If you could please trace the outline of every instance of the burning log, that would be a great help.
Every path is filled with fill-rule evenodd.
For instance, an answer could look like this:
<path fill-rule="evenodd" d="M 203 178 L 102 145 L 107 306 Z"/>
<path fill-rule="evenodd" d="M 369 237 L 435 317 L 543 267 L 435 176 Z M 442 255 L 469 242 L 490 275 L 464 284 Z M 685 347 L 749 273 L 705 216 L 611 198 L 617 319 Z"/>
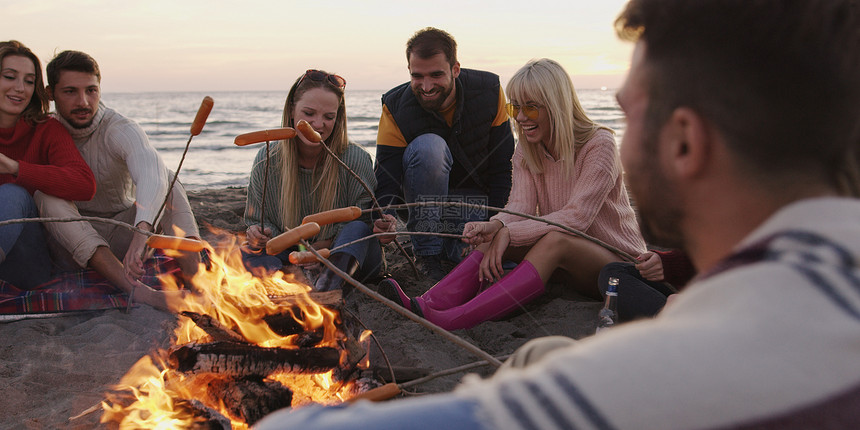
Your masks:
<path fill-rule="evenodd" d="M 213 338 L 214 341 L 229 341 L 243 343 L 247 343 L 247 341 L 244 337 L 232 330 L 226 327 L 218 321 L 208 315 L 188 311 L 184 311 L 180 314 L 192 320 L 195 324 Z"/>
<path fill-rule="evenodd" d="M 175 370 L 186 373 L 217 373 L 227 376 L 265 376 L 276 373 L 310 374 L 327 372 L 337 367 L 339 363 L 340 354 L 337 349 L 328 347 L 297 349 L 271 348 L 261 347 L 255 345 L 221 341 L 204 344 L 190 344 L 173 349 L 169 355 L 169 366 Z"/>
<path fill-rule="evenodd" d="M 281 305 L 291 305 L 295 307 L 299 307 L 303 304 L 308 303 L 308 299 L 317 304 L 333 310 L 338 310 L 343 306 L 342 290 L 334 290 L 325 292 L 308 292 L 307 296 L 301 295 L 275 296 L 268 296 L 273 303 Z"/>
<path fill-rule="evenodd" d="M 207 392 L 213 405 L 222 403 L 233 419 L 252 425 L 268 414 L 276 410 L 291 406 L 293 393 L 290 389 L 278 382 L 256 378 L 242 378 L 238 379 L 216 379 L 209 383 Z"/>
<path fill-rule="evenodd" d="M 175 406 L 178 409 L 183 409 L 188 411 L 194 417 L 190 429 L 195 430 L 232 430 L 232 425 L 229 419 L 213 409 L 206 406 L 201 402 L 197 400 L 187 400 L 181 399 L 176 401 Z"/>

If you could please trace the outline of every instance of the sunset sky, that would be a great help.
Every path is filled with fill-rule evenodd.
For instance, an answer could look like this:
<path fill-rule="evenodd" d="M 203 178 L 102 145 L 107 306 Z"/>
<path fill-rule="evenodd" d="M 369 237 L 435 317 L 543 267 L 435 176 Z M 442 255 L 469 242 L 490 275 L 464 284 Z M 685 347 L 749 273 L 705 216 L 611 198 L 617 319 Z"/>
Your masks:
<path fill-rule="evenodd" d="M 37 2 L 4 2 L 0 8 L 2 40 L 17 39 L 32 49 L 45 65 L 55 53 L 68 49 L 81 50 L 94 56 L 101 66 L 103 92 L 277 90 L 287 89 L 295 78 L 309 67 L 323 69 L 345 76 L 350 89 L 384 90 L 407 80 L 405 41 L 417 30 L 430 25 L 450 32 L 458 42 L 458 55 L 462 67 L 493 71 L 501 76 L 503 83 L 529 59 L 544 57 L 555 59 L 565 66 L 578 88 L 618 87 L 628 67 L 632 44 L 617 40 L 612 23 L 627 0 L 502 1 L 440 0 L 431 2 L 338 0 L 320 1 L 268 0 L 169 0 L 132 1 L 82 0 L 72 3 L 56 0 L 41 0 Z"/>

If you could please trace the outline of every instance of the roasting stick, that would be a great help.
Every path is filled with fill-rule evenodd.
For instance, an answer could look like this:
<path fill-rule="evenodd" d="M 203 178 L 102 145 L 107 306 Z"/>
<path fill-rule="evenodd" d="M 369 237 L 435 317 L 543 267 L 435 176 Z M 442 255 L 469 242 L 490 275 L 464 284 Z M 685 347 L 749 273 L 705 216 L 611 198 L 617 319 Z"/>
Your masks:
<path fill-rule="evenodd" d="M 503 208 L 463 202 L 415 202 L 387 206 L 385 209 L 401 209 L 419 206 L 429 206 L 436 205 L 475 208 L 507 213 L 518 216 L 542 222 L 560 228 L 569 233 L 592 242 L 614 253 L 630 262 L 636 262 L 635 257 L 624 251 L 617 248 L 598 239 L 559 223 L 548 220 L 544 218 Z M 371 209 L 366 209 L 361 212 L 369 212 Z"/>
<path fill-rule="evenodd" d="M 432 380 L 437 378 L 467 371 L 476 368 L 492 364 L 487 361 L 479 361 L 448 369 L 430 374 L 426 376 L 402 383 L 392 382 L 370 390 L 347 399 L 348 403 L 360 400 L 381 401 L 390 399 L 402 393 L 413 394 L 405 391 L 406 389 Z M 499 357 L 499 361 L 507 359 L 509 355 Z"/>
<path fill-rule="evenodd" d="M 80 221 L 95 222 L 116 225 L 147 236 L 147 245 L 153 248 L 166 249 L 171 249 L 200 252 L 204 247 L 203 241 L 173 236 L 161 235 L 145 230 L 121 221 L 97 217 L 85 216 L 69 218 L 50 217 L 34 218 L 12 219 L 0 222 L 0 226 L 11 224 L 35 222 L 43 223 L 50 222 L 82 222 Z"/>
<path fill-rule="evenodd" d="M 356 288 L 375 299 L 385 304 L 402 315 L 424 326 L 449 340 L 457 345 L 462 347 L 471 353 L 497 367 L 502 364 L 498 359 L 458 336 L 419 316 L 406 309 L 400 304 L 394 302 L 380 295 L 338 268 L 328 260 L 316 255 L 320 262 L 340 276 Z M 318 254 L 316 250 L 302 238 L 301 242 L 307 249 L 313 253 Z"/>
<path fill-rule="evenodd" d="M 360 176 L 347 165 L 324 143 L 320 146 L 337 162 L 349 173 L 354 177 L 367 192 L 372 200 L 373 206 L 372 210 L 378 210 L 381 215 L 385 215 L 375 197 L 374 192 Z M 296 129 L 308 140 L 314 142 L 323 142 L 320 134 L 314 130 L 312 126 L 304 120 L 300 120 L 296 125 Z M 408 255 L 399 242 L 395 241 L 397 247 L 409 262 L 416 276 L 420 275 L 414 260 Z"/>
<path fill-rule="evenodd" d="M 190 128 L 190 135 L 185 147 L 179 163 L 168 188 L 163 202 L 152 221 L 152 225 L 153 231 L 157 231 L 158 221 L 172 194 L 173 187 L 177 180 L 186 155 L 189 149 L 192 138 L 200 134 L 214 105 L 214 100 L 209 96 L 205 96 L 195 116 Z M 133 303 L 134 296 L 136 289 L 136 284 L 133 284 L 126 307 L 126 313 L 128 313 Z M 150 240 L 153 236 L 150 236 L 147 241 L 146 246 L 144 246 L 141 257 L 144 261 L 147 257 L 147 247 L 154 249 L 159 247 L 150 245 Z M 190 247 L 190 245 L 184 245 L 183 246 Z"/>
<path fill-rule="evenodd" d="M 189 148 L 192 138 L 200 134 L 214 105 L 214 101 L 210 96 L 205 96 L 192 123 L 190 130 L 190 135 L 177 168 L 171 182 L 164 200 L 154 219 L 154 223 L 157 222 L 168 202 L 174 185 L 177 180 L 185 158 Z"/>
<path fill-rule="evenodd" d="M 319 224 L 311 222 L 302 225 L 284 233 L 268 241 L 266 251 L 269 255 L 275 255 L 292 246 L 299 243 L 316 256 L 320 262 L 352 285 L 366 294 L 390 307 L 400 314 L 421 324 L 474 354 L 496 366 L 500 366 L 501 362 L 492 356 L 463 339 L 427 320 L 407 310 L 400 305 L 380 295 L 335 266 L 305 240 L 318 234 L 320 229 Z"/>
<path fill-rule="evenodd" d="M 275 129 L 269 129 L 246 133 L 237 136 L 234 140 L 234 144 L 238 146 L 245 146 L 257 143 L 265 142 L 266 146 L 266 153 L 263 185 L 260 208 L 260 223 L 261 233 L 264 229 L 265 209 L 265 201 L 267 190 L 269 168 L 270 146 L 270 141 L 287 140 L 296 136 L 296 130 L 290 127 Z"/>

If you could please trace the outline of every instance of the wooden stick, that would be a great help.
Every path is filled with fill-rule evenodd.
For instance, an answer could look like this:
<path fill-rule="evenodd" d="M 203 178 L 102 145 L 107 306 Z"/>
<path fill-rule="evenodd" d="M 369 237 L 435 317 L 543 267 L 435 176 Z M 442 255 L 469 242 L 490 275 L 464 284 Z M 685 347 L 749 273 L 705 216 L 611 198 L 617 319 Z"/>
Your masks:
<path fill-rule="evenodd" d="M 203 128 L 214 103 L 213 99 L 209 96 L 205 96 L 192 123 L 190 131 L 190 135 L 176 170 L 168 188 L 165 198 L 161 206 L 157 212 L 152 222 L 153 230 L 157 230 L 156 224 L 171 196 L 173 187 L 177 180 L 185 158 L 190 146 L 191 141 L 194 136 L 199 135 Z"/>
<path fill-rule="evenodd" d="M 542 222 L 560 228 L 569 233 L 592 242 L 616 254 L 629 262 L 636 262 L 635 257 L 626 252 L 586 234 L 562 224 L 536 216 L 503 208 L 494 207 L 490 206 L 463 202 L 440 202 L 418 202 L 390 205 L 383 209 L 387 210 L 392 209 L 400 209 L 419 206 L 431 206 L 435 205 L 461 207 L 484 209 L 492 211 L 502 212 Z M 362 213 L 370 211 L 369 209 L 364 209 Z"/>
<path fill-rule="evenodd" d="M 303 238 L 302 243 L 307 249 L 315 254 L 322 264 L 340 276 L 347 282 L 359 290 L 376 300 L 386 305 L 398 313 L 422 325 L 480 358 L 485 360 L 496 367 L 501 366 L 501 361 L 460 337 L 419 316 L 404 308 L 401 304 L 390 300 L 380 295 L 338 268 L 327 259 L 324 258 L 308 243 Z"/>
<path fill-rule="evenodd" d="M 321 146 L 329 155 L 333 157 L 336 162 L 355 178 L 370 196 L 373 205 L 371 210 L 378 210 L 381 215 L 385 215 L 375 196 L 374 192 L 362 178 L 339 158 L 323 141 Z M 302 132 L 306 139 L 316 142 L 321 142 L 321 138 L 306 121 L 302 120 L 296 126 L 298 130 Z M 395 244 L 410 264 L 416 276 L 421 276 L 414 261 L 406 252 L 401 244 L 395 241 Z"/>
<path fill-rule="evenodd" d="M 347 247 L 356 243 L 374 238 L 392 235 L 406 235 L 429 236 L 458 239 L 462 238 L 465 236 L 447 233 L 423 232 L 419 232 L 401 231 L 399 232 L 393 232 L 375 233 L 340 245 L 331 249 L 330 252 L 334 252 Z"/>
<path fill-rule="evenodd" d="M 153 236 L 155 233 L 144 230 L 121 221 L 97 217 L 83 216 L 70 218 L 48 217 L 25 218 L 0 221 L 0 226 L 8 225 L 9 224 L 35 222 L 79 222 L 83 221 L 92 222 L 97 222 L 116 225 L 147 236 Z"/>
<path fill-rule="evenodd" d="M 476 362 L 441 371 L 400 384 L 393 382 L 370 390 L 347 399 L 348 403 L 363 399 L 373 401 L 381 401 L 390 399 L 402 393 L 404 389 L 441 377 L 462 372 L 491 364 L 485 360 Z M 500 359 L 505 359 L 509 356 L 505 356 Z"/>

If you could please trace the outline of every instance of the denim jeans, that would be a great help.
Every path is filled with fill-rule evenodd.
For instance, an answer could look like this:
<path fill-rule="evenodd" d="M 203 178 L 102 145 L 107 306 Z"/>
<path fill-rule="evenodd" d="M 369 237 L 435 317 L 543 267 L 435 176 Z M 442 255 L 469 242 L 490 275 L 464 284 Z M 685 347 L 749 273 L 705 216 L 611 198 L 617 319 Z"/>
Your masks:
<path fill-rule="evenodd" d="M 305 430 L 327 429 L 338 430 L 373 429 L 402 430 L 488 430 L 486 424 L 480 421 L 477 416 L 478 406 L 476 402 L 449 394 L 439 394 L 385 402 L 360 401 L 356 403 L 331 407 L 307 406 L 297 410 L 283 409 L 267 416 L 255 425 L 254 430 L 300 429 Z"/>
<path fill-rule="evenodd" d="M 381 245 L 377 239 L 370 239 L 356 243 L 338 251 L 347 253 L 353 256 L 360 265 L 354 277 L 360 281 L 374 276 L 380 271 L 382 259 Z M 257 254 L 242 250 L 242 259 L 246 269 L 253 273 L 262 269 L 266 274 L 279 270 L 284 266 L 291 264 L 288 259 L 290 252 L 298 250 L 297 246 L 293 246 L 276 255 L 268 255 L 263 251 Z M 372 231 L 368 224 L 359 220 L 355 220 L 344 225 L 334 240 L 331 249 L 338 246 L 371 235 Z"/>
<path fill-rule="evenodd" d="M 359 266 L 354 276 L 358 280 L 362 282 L 379 274 L 381 270 L 382 260 L 382 253 L 381 246 L 378 239 L 367 239 L 348 246 L 338 251 L 352 255 L 359 264 Z M 348 223 L 343 227 L 333 242 L 332 249 L 339 246 L 370 235 L 372 234 L 372 228 L 366 223 L 360 220 L 356 220 Z"/>
<path fill-rule="evenodd" d="M 487 204 L 487 196 L 479 190 L 467 189 L 459 189 L 449 190 L 449 176 L 453 163 L 453 158 L 445 140 L 440 136 L 433 134 L 424 134 L 417 137 L 407 145 L 403 158 L 404 178 L 404 197 L 408 203 L 427 201 L 463 201 L 468 203 Z M 406 228 L 410 231 L 461 234 L 466 222 L 487 220 L 487 211 L 458 207 L 424 206 L 410 208 Z M 458 262 L 462 259 L 461 253 L 465 245 L 458 239 L 442 238 L 434 236 L 415 235 L 411 237 L 414 254 L 422 256 L 442 254 L 451 261 Z"/>
<path fill-rule="evenodd" d="M 0 227 L 0 260 L 0 279 L 10 283 L 21 289 L 31 289 L 51 279 L 51 271 L 52 265 L 41 223 L 32 222 L 12 224 Z M 35 203 L 31 195 L 23 188 L 15 184 L 7 183 L 0 186 L 0 221 L 25 218 L 33 218 L 39 216 Z"/>

